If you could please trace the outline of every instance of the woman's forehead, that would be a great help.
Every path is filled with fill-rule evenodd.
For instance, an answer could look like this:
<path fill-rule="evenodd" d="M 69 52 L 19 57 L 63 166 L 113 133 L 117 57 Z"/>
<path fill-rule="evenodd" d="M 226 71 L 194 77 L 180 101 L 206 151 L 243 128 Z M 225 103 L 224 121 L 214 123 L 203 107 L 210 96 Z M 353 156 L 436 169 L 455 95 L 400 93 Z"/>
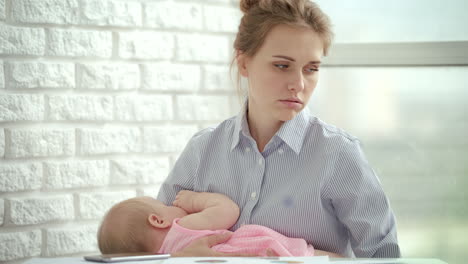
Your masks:
<path fill-rule="evenodd" d="M 262 46 L 258 52 L 265 56 L 285 56 L 290 57 L 296 60 L 302 59 L 306 60 L 315 61 L 320 60 L 323 53 L 323 42 L 319 35 L 313 29 L 302 27 L 296 27 L 285 25 L 277 25 L 268 33 Z"/>

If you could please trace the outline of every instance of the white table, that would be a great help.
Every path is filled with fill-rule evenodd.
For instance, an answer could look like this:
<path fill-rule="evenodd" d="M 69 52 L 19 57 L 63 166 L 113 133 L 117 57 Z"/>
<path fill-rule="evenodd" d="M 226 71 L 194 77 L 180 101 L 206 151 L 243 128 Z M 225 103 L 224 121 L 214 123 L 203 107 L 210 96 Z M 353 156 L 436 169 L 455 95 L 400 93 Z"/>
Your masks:
<path fill-rule="evenodd" d="M 304 260 L 304 264 L 322 264 L 326 263 L 333 264 L 448 264 L 445 262 L 438 259 L 409 258 L 389 259 L 361 259 L 357 258 L 351 259 L 348 258 L 344 259 L 322 257 L 306 258 L 297 257 L 293 259 Z M 226 264 L 261 264 L 266 260 L 263 258 L 220 258 L 206 257 L 204 258 L 173 258 L 165 260 L 132 261 L 130 262 L 119 262 L 123 264 L 183 264 L 181 263 L 190 264 L 195 260 L 208 259 L 215 259 L 230 260 L 224 263 Z M 70 257 L 66 258 L 33 258 L 23 263 L 25 264 L 97 264 L 97 262 L 89 262 L 79 257 Z M 280 261 L 286 258 L 280 258 Z M 287 264 L 287 261 L 283 262 Z"/>

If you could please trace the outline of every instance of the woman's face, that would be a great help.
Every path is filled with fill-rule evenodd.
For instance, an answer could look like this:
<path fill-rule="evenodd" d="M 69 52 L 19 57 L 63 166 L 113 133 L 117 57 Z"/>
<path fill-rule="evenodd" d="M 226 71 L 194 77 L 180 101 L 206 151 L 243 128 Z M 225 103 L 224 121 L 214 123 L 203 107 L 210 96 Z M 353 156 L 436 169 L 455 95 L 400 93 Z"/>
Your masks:
<path fill-rule="evenodd" d="M 249 86 L 249 115 L 252 110 L 255 116 L 273 121 L 285 121 L 293 119 L 307 104 L 318 80 L 318 72 L 323 52 L 323 44 L 318 34 L 311 29 L 303 27 L 293 27 L 285 25 L 277 25 L 271 29 L 267 35 L 263 44 L 253 58 L 242 54 L 238 55 L 239 70 L 242 76 L 248 78 Z"/>

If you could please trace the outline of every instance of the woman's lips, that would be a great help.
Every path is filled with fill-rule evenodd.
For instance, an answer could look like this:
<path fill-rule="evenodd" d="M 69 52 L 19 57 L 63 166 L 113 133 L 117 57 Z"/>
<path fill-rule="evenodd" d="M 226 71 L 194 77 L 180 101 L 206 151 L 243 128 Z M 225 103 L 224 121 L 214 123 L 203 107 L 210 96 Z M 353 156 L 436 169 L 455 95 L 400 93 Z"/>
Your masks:
<path fill-rule="evenodd" d="M 280 100 L 280 102 L 288 108 L 295 109 L 301 108 L 302 106 L 302 102 L 299 100 L 291 100 L 287 99 L 289 100 Z"/>

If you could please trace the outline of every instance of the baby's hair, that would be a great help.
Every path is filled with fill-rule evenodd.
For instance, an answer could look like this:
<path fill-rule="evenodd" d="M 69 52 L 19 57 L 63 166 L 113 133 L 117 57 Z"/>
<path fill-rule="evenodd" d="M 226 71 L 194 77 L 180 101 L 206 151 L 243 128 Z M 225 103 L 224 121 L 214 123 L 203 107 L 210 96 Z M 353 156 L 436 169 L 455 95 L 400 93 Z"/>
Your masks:
<path fill-rule="evenodd" d="M 148 224 L 147 219 L 149 215 L 154 212 L 152 205 L 148 202 L 146 202 L 144 197 L 138 197 L 123 201 L 113 206 L 106 214 L 98 230 L 98 246 L 102 254 L 106 254 L 130 252 L 145 252 L 149 250 L 145 244 L 148 233 L 145 231 Z"/>

